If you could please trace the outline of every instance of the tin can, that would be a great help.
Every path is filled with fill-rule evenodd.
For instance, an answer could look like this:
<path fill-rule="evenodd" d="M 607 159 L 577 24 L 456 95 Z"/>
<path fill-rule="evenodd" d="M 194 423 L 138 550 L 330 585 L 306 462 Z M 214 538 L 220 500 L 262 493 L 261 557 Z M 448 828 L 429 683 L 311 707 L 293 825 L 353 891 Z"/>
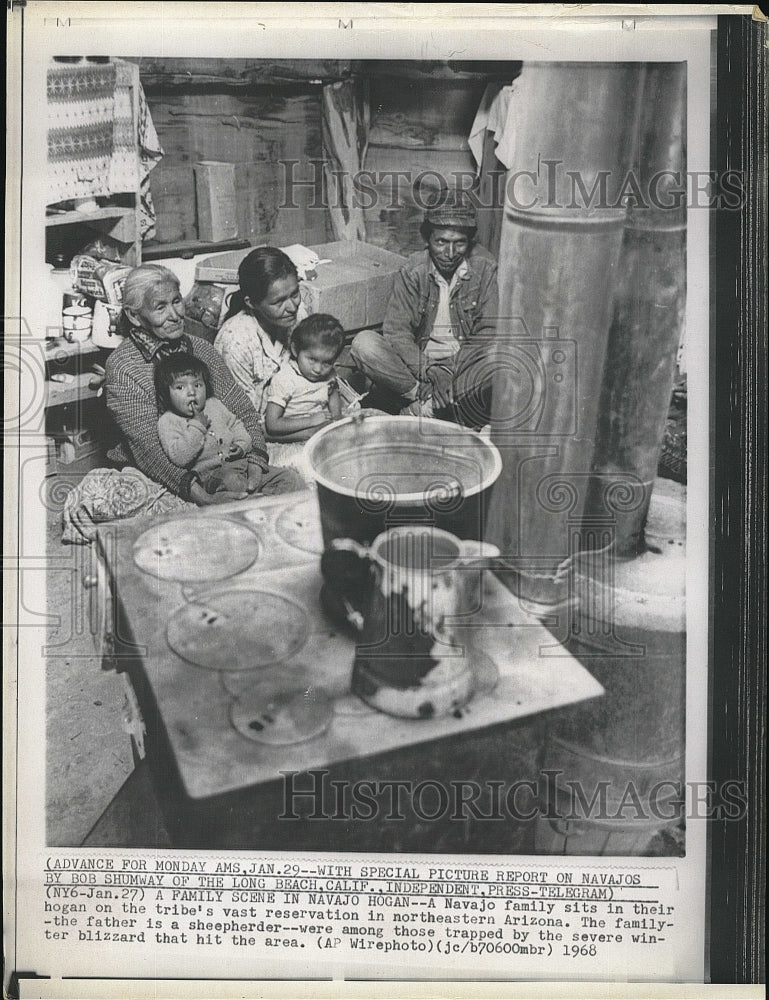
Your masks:
<path fill-rule="evenodd" d="M 80 292 L 71 290 L 63 291 L 62 298 L 62 312 L 73 307 L 79 309 L 84 308 L 90 310 L 90 301 L 87 296 Z"/>

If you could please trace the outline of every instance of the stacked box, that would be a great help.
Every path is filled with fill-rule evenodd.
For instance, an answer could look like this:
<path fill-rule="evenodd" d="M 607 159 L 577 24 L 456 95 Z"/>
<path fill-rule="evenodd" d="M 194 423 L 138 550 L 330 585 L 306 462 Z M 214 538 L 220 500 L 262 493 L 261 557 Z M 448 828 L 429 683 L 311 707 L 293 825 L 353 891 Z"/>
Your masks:
<path fill-rule="evenodd" d="M 219 242 L 234 238 L 238 235 L 238 222 L 235 175 L 236 177 L 235 163 L 211 161 L 200 161 L 193 165 L 195 181 L 198 221 L 198 239 L 209 242 Z"/>

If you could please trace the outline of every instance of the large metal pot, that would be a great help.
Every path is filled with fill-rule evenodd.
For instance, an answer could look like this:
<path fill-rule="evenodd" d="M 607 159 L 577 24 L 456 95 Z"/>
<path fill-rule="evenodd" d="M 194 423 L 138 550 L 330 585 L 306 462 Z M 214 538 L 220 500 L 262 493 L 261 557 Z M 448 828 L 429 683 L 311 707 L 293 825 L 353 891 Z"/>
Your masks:
<path fill-rule="evenodd" d="M 446 421 L 410 416 L 367 416 L 363 412 L 326 426 L 308 441 L 305 451 L 317 483 L 323 537 L 326 548 L 335 538 L 352 538 L 368 546 L 382 531 L 399 524 L 432 524 L 463 539 L 483 540 L 490 489 L 501 472 L 501 458 L 496 446 L 476 432 Z"/>

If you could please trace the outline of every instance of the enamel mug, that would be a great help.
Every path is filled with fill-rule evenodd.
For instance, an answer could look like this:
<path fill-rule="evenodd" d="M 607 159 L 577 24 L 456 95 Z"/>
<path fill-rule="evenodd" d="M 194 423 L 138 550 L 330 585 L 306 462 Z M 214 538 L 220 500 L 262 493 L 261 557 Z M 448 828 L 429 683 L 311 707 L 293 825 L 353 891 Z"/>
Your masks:
<path fill-rule="evenodd" d="M 444 715 L 461 707 L 472 696 L 474 674 L 465 644 L 460 639 L 458 628 L 480 609 L 482 598 L 482 573 L 488 562 L 499 556 L 499 550 L 489 543 L 459 539 L 451 533 L 426 525 L 404 525 L 385 530 L 367 548 L 350 539 L 335 539 L 330 547 L 338 559 L 343 552 L 362 561 L 367 570 L 365 584 L 347 601 L 351 606 L 350 621 L 358 631 L 351 689 L 364 700 L 382 711 L 399 716 L 426 718 Z"/>

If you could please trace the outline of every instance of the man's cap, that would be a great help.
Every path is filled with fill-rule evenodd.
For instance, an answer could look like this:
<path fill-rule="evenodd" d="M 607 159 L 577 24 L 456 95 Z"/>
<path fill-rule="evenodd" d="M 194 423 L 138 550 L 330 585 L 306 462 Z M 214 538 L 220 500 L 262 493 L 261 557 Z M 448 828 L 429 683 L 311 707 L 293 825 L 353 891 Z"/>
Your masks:
<path fill-rule="evenodd" d="M 450 227 L 475 228 L 477 224 L 475 207 L 464 192 L 449 191 L 442 193 L 436 205 L 427 210 L 425 216 L 425 222 L 438 227 Z"/>

